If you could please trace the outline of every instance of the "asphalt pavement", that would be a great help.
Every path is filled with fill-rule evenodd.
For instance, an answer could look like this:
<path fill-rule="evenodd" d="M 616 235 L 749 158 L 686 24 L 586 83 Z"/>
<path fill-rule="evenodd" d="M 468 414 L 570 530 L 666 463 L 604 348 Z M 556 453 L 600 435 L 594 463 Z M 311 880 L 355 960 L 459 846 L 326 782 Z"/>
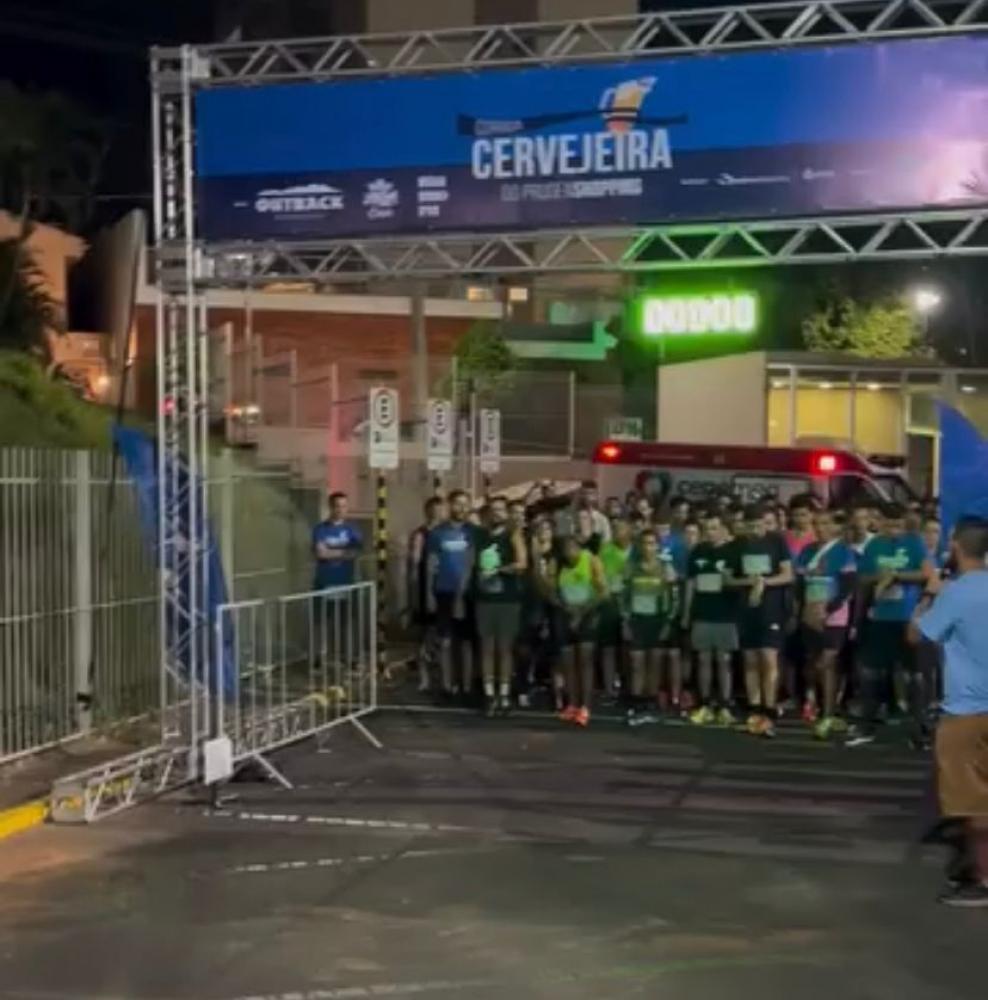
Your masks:
<path fill-rule="evenodd" d="M 918 845 L 929 761 L 908 751 L 893 729 L 880 744 L 855 750 L 816 742 L 795 724 L 771 744 L 736 733 L 662 724 L 631 731 L 614 722 L 596 722 L 585 732 L 534 716 L 491 721 L 459 713 L 383 711 L 369 723 L 386 748 L 376 751 L 351 730 L 335 730 L 321 749 L 309 741 L 274 758 L 296 788 L 244 783 L 231 786 L 238 798 L 216 812 L 191 794 L 176 795 L 88 828 L 45 827 L 0 846 L 0 997 L 22 1000 L 331 1000 L 416 996 L 424 1000 L 649 997 L 883 1000 L 982 1000 L 988 993 L 984 961 L 988 912 L 954 911 L 936 905 L 940 871 L 938 850 Z"/>

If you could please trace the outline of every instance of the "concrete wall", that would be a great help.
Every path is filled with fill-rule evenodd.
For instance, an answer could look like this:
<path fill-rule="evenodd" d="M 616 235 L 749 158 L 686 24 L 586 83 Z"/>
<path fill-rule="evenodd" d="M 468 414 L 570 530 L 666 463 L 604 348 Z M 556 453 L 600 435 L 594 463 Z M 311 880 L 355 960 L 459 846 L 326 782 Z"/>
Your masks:
<path fill-rule="evenodd" d="M 761 445 L 766 443 L 766 425 L 765 355 L 762 351 L 665 366 L 658 369 L 658 441 L 709 444 Z"/>
<path fill-rule="evenodd" d="M 366 7 L 365 30 L 369 33 L 381 33 L 448 28 L 467 26 L 475 23 L 475 0 L 376 0 L 365 0 Z"/>
<path fill-rule="evenodd" d="M 574 20 L 590 17 L 617 16 L 639 13 L 639 0 L 538 0 L 538 20 L 545 21 Z"/>

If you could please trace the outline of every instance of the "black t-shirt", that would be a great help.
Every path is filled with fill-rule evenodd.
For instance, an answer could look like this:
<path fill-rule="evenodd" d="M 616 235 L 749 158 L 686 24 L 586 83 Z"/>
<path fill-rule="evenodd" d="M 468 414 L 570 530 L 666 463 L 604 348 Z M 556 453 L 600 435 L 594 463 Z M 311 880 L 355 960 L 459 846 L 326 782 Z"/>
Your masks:
<path fill-rule="evenodd" d="M 691 613 L 694 621 L 718 623 L 735 621 L 737 611 L 736 591 L 724 586 L 723 577 L 724 570 L 733 571 L 737 557 L 735 543 L 729 541 L 717 547 L 707 542 L 702 542 L 695 546 L 689 555 L 687 575 L 694 585 Z"/>
<path fill-rule="evenodd" d="M 748 537 L 737 540 L 734 574 L 741 577 L 776 576 L 780 573 L 782 562 L 791 562 L 792 558 L 786 542 L 779 534 L 769 533 L 762 537 Z M 764 588 L 762 599 L 757 609 L 771 622 L 780 622 L 784 620 L 788 604 L 788 586 L 774 586 Z M 743 606 L 747 611 L 748 588 L 741 590 Z"/>
<path fill-rule="evenodd" d="M 521 596 L 520 578 L 517 574 L 497 572 L 501 567 L 513 565 L 515 561 L 515 551 L 512 532 L 506 529 L 494 532 L 487 529 L 479 529 L 477 536 L 475 571 L 475 593 L 478 601 L 513 602 L 520 600 Z"/>

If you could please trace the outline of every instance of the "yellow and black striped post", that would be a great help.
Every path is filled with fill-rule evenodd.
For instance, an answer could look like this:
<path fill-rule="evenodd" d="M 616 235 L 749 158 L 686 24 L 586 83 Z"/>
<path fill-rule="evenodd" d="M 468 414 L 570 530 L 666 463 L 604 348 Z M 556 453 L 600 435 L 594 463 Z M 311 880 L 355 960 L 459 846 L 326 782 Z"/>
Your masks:
<path fill-rule="evenodd" d="M 378 472 L 377 481 L 375 523 L 376 574 L 377 586 L 377 664 L 379 673 L 385 673 L 387 669 L 387 655 L 385 633 L 385 626 L 387 614 L 388 562 L 388 528 L 387 479 L 384 472 Z"/>

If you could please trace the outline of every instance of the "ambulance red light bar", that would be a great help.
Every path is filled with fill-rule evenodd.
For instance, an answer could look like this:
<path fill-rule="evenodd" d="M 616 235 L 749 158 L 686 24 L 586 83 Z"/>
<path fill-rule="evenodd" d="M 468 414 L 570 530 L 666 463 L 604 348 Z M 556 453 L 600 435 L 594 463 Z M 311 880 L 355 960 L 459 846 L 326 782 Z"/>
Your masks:
<path fill-rule="evenodd" d="M 836 472 L 838 467 L 838 456 L 832 453 L 822 453 L 815 456 L 814 463 L 815 471 L 822 474 L 828 474 Z"/>
<path fill-rule="evenodd" d="M 621 448 L 616 444 L 612 443 L 603 443 L 598 448 L 596 460 L 602 462 L 614 462 L 620 459 L 622 452 Z"/>

